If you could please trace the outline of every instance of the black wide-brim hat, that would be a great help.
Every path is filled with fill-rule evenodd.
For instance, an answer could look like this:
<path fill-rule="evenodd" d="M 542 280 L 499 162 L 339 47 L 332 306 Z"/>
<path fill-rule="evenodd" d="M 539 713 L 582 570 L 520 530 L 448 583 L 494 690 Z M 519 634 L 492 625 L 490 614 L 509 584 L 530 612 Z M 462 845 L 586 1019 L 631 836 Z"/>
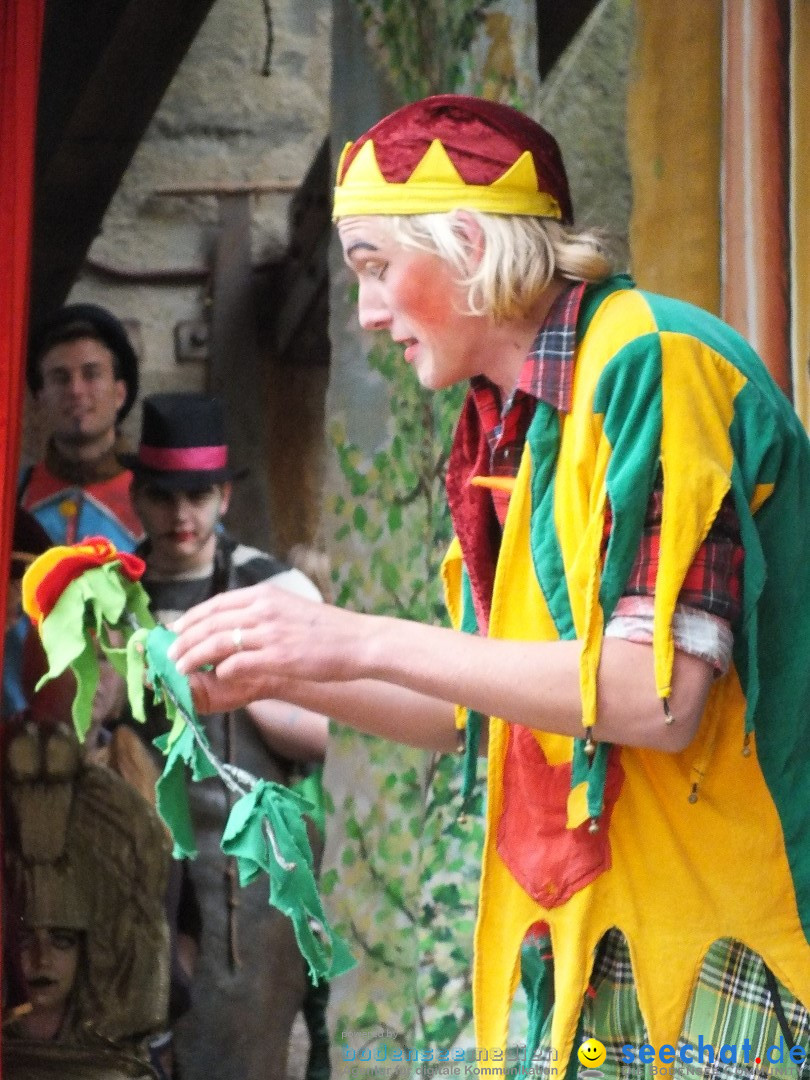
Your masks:
<path fill-rule="evenodd" d="M 139 386 L 139 364 L 137 355 L 121 322 L 107 309 L 93 303 L 77 303 L 63 306 L 45 319 L 33 332 L 30 343 L 27 370 L 27 382 L 32 394 L 38 393 L 42 386 L 40 359 L 51 346 L 69 338 L 70 328 L 84 324 L 92 328 L 94 336 L 107 346 L 116 358 L 118 373 L 127 386 L 125 399 L 116 417 L 120 423 L 129 413 L 137 397 Z"/>
<path fill-rule="evenodd" d="M 141 440 L 136 453 L 117 455 L 121 464 L 132 471 L 136 479 L 168 491 L 184 491 L 204 488 L 213 484 L 237 480 L 245 476 L 248 469 L 234 469 L 229 465 L 223 405 L 219 399 L 202 393 L 176 392 L 150 395 L 143 400 Z"/>

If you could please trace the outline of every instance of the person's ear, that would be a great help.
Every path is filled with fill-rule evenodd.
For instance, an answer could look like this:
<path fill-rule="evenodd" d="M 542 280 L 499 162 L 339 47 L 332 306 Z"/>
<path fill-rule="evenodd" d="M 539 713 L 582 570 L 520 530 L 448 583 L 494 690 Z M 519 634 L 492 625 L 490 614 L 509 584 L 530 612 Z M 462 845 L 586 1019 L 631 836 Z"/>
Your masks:
<path fill-rule="evenodd" d="M 129 493 L 130 497 L 130 502 L 134 510 L 136 515 L 143 526 L 143 516 L 140 511 L 143 503 L 143 486 L 137 482 L 137 480 L 133 478 L 130 483 Z"/>
<path fill-rule="evenodd" d="M 116 412 L 119 412 L 123 405 L 127 396 L 128 386 L 125 380 L 120 378 L 115 380 L 114 385 L 114 390 L 116 405 Z"/>
<path fill-rule="evenodd" d="M 468 211 L 462 209 L 455 211 L 453 218 L 453 229 L 464 243 L 469 253 L 470 269 L 476 268 L 480 263 L 483 257 L 485 246 L 485 238 L 483 230 L 477 219 Z"/>
<path fill-rule="evenodd" d="M 232 490 L 232 482 L 225 482 L 221 485 L 220 508 L 220 516 L 224 516 L 226 514 L 229 507 Z"/>

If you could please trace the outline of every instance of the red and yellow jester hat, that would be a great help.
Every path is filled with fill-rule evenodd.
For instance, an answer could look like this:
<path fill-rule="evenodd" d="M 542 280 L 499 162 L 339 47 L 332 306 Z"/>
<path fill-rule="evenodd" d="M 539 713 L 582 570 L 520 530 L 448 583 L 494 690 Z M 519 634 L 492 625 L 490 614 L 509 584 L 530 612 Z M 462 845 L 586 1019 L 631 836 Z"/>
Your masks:
<path fill-rule="evenodd" d="M 448 94 L 430 97 L 403 107 L 378 122 L 362 137 L 345 147 L 338 166 L 333 217 L 438 213 L 464 208 L 495 214 L 553 217 L 570 224 L 573 215 L 564 165 L 556 140 L 531 118 L 506 105 L 468 96 Z"/>

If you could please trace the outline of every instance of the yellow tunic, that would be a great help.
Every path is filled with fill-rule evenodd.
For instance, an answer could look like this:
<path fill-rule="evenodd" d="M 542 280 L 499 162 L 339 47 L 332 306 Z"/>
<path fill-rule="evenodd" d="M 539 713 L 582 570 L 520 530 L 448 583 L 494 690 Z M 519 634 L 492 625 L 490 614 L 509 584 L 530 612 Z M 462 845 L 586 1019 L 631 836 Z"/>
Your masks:
<path fill-rule="evenodd" d="M 728 674 L 715 682 L 696 740 L 678 755 L 625 747 L 617 751 L 624 776 L 609 822 L 610 866 L 563 902 L 545 907 L 537 889 L 533 897 L 517 881 L 499 853 L 508 724 L 490 719 L 487 824 L 474 974 L 477 1045 L 490 1051 L 505 1047 L 509 1007 L 518 982 L 520 949 L 526 930 L 539 919 L 548 922 L 553 945 L 555 1002 L 551 1038 L 562 1071 L 570 1053 L 598 942 L 608 928 L 617 927 L 628 940 L 640 1007 L 653 1045 L 675 1044 L 706 951 L 717 938 L 736 938 L 761 955 L 780 981 L 802 1002 L 810 1005 L 810 852 L 808 848 L 810 721 L 808 678 L 810 531 L 794 514 L 810 506 L 810 456 L 807 440 L 790 408 L 743 340 L 714 318 L 683 304 L 613 285 L 592 296 L 577 351 L 572 412 L 561 416 L 540 402 L 523 456 L 503 533 L 491 605 L 490 637 L 542 641 L 574 636 L 582 642 L 583 723 L 589 728 L 597 720 L 596 681 L 603 630 L 630 570 L 653 477 L 660 461 L 665 480 L 653 646 L 658 693 L 668 697 L 673 658 L 672 617 L 682 582 L 728 491 L 734 495 L 746 554 L 742 623 L 735 630 L 735 662 Z M 567 828 L 585 828 L 600 794 L 581 774 L 581 741 L 534 731 L 533 736 L 550 765 L 579 760 L 567 805 Z M 457 626 L 462 620 L 463 562 L 457 539 L 443 565 L 448 607 Z M 613 530 L 604 566 L 600 552 L 607 499 L 613 514 Z"/>

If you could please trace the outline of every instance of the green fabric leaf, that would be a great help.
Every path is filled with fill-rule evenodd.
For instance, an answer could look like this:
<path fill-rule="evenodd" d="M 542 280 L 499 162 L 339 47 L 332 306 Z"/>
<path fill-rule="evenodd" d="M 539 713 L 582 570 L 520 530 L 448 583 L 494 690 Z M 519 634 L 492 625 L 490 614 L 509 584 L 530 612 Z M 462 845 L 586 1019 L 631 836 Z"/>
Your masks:
<path fill-rule="evenodd" d="M 48 670 L 39 681 L 35 689 L 39 690 L 46 682 L 59 676 L 84 652 L 87 645 L 85 619 L 86 593 L 79 578 L 72 582 L 63 592 L 50 614 L 42 622 L 39 627 L 40 638 L 49 664 Z"/>
<path fill-rule="evenodd" d="M 76 679 L 77 689 L 72 705 L 72 718 L 79 740 L 83 742 L 92 722 L 92 706 L 99 679 L 99 663 L 94 643 L 88 638 L 84 638 L 85 647 L 79 656 L 74 657 L 71 665 Z"/>
<path fill-rule="evenodd" d="M 153 687 L 154 701 L 163 703 L 172 726 L 170 732 L 155 740 L 155 744 L 168 758 L 157 784 L 156 791 L 158 811 L 173 836 L 175 857 L 196 858 L 197 849 L 187 792 L 186 767 L 195 781 L 218 775 L 207 738 L 199 722 L 192 698 L 188 679 L 179 673 L 166 652 L 177 635 L 161 626 L 155 626 L 145 635 L 144 644 L 148 680 Z"/>
<path fill-rule="evenodd" d="M 293 791 L 272 782 L 261 780 L 234 805 L 224 831 L 221 846 L 224 854 L 236 857 L 241 885 L 251 883 L 263 869 L 270 878 L 270 903 L 291 918 L 300 950 L 308 964 L 313 981 L 338 976 L 355 965 L 346 944 L 329 925 L 324 914 L 314 877 L 312 855 L 302 814 L 312 812 L 312 805 Z M 268 826 L 272 832 L 276 852 L 266 831 Z"/>
<path fill-rule="evenodd" d="M 325 836 L 326 826 L 326 815 L 325 794 L 323 786 L 323 765 L 319 765 L 291 787 L 292 790 L 310 804 L 311 808 L 307 811 L 307 815 L 314 823 L 321 837 Z"/>
<path fill-rule="evenodd" d="M 154 739 L 156 746 L 168 756 L 163 772 L 156 783 L 156 804 L 158 812 L 170 831 L 174 842 L 174 858 L 196 858 L 198 852 L 188 800 L 185 772 L 186 761 L 193 753 L 194 733 L 187 727 L 169 747 L 167 735 Z"/>
<path fill-rule="evenodd" d="M 145 703 L 145 682 L 147 663 L 145 649 L 146 639 L 150 631 L 144 628 L 134 632 L 127 643 L 126 652 L 126 666 L 125 675 L 126 679 L 129 705 L 134 719 L 142 723 L 146 722 Z"/>
<path fill-rule="evenodd" d="M 62 674 L 85 650 L 87 629 L 94 629 L 102 646 L 110 647 L 106 626 L 122 629 L 126 636 L 137 626 L 153 627 L 154 621 L 148 609 L 148 597 L 140 584 L 121 577 L 117 563 L 91 568 L 67 585 L 51 612 L 40 625 L 39 632 L 49 663 L 49 669 L 36 688 Z M 126 612 L 127 619 L 124 625 L 120 625 Z"/>
<path fill-rule="evenodd" d="M 132 618 L 132 622 L 139 628 L 151 628 L 155 626 L 155 621 L 150 609 L 150 604 L 148 594 L 140 582 L 131 582 L 127 580 L 125 584 L 126 590 L 126 613 Z"/>
<path fill-rule="evenodd" d="M 195 710 L 187 677 L 180 674 L 166 652 L 177 635 L 155 623 L 148 609 L 148 598 L 140 583 L 129 582 L 114 563 L 89 569 L 68 585 L 39 629 L 50 667 L 39 685 L 72 667 L 78 682 L 72 718 L 82 740 L 91 724 L 92 704 L 99 677 L 98 647 L 126 681 L 132 715 L 144 722 L 144 675 L 152 688 L 154 700 L 164 704 L 172 729 L 154 742 L 167 758 L 156 788 L 156 808 L 173 835 L 175 857 L 195 858 L 197 849 L 187 790 L 187 769 L 194 781 L 220 775 L 221 765 L 214 756 Z M 313 864 L 303 814 L 318 815 L 312 803 L 284 787 L 260 780 L 233 808 L 222 839 L 222 850 L 237 857 L 241 884 L 249 883 L 261 870 L 269 873 L 271 888 L 270 901 L 292 919 L 297 939 L 315 981 L 342 973 L 355 964 L 345 944 L 327 924 L 315 883 Z M 279 858 L 274 857 L 266 829 L 271 829 Z"/>
<path fill-rule="evenodd" d="M 148 597 L 139 582 L 133 582 L 121 575 L 118 563 L 110 563 L 88 570 L 67 585 L 50 613 L 40 625 L 39 632 L 49 665 L 48 671 L 37 684 L 37 689 L 71 667 L 77 680 L 77 690 L 72 707 L 72 718 L 79 738 L 83 741 L 92 721 L 92 705 L 98 683 L 99 667 L 95 642 L 89 634 L 94 631 L 97 642 L 118 672 L 123 675 L 128 674 L 125 649 L 110 642 L 109 627 L 123 631 L 125 638 L 131 634 L 133 625 L 154 626 L 154 621 L 148 610 Z"/>
<path fill-rule="evenodd" d="M 205 738 L 199 725 L 191 694 L 190 686 L 187 678 L 179 673 L 173 662 L 168 658 L 167 651 L 178 635 L 162 626 L 155 626 L 146 637 L 145 647 L 148 666 L 147 671 L 147 680 L 160 691 L 160 696 L 155 699 L 164 701 L 168 717 L 172 725 L 168 738 L 168 746 L 171 746 L 183 731 L 187 716 L 195 722 L 200 735 Z M 209 772 L 200 775 L 216 775 Z"/>

